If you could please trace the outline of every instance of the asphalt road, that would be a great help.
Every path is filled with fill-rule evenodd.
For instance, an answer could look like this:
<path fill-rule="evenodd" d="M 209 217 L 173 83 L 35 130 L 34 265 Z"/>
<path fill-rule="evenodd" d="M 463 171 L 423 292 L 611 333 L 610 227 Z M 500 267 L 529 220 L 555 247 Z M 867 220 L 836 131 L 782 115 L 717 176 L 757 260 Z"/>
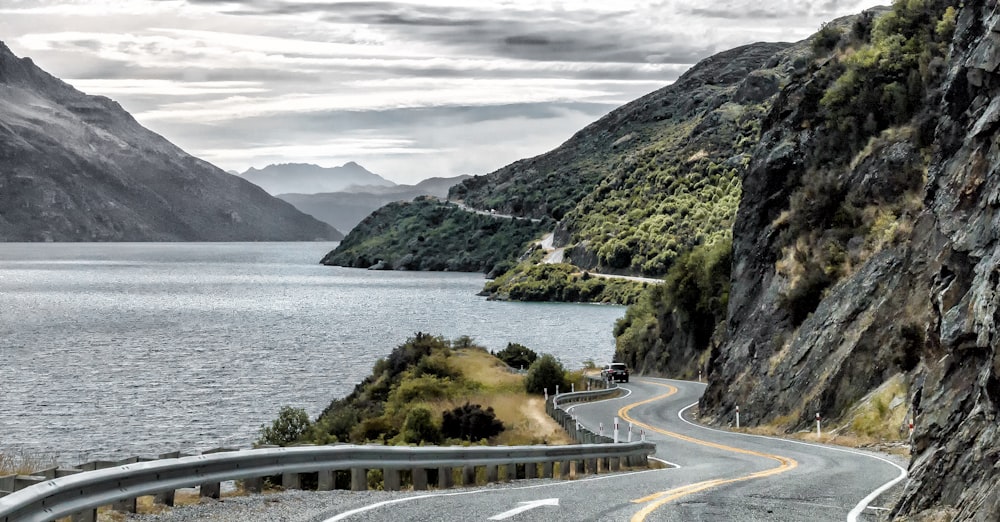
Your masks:
<path fill-rule="evenodd" d="M 630 394 L 613 400 L 578 405 L 573 409 L 582 423 L 592 427 L 603 421 L 607 433 L 615 416 L 620 417 L 623 440 L 630 419 L 657 447 L 656 456 L 679 467 L 638 472 L 601 475 L 570 481 L 535 480 L 523 485 L 437 492 L 404 493 L 361 502 L 342 503 L 314 519 L 329 522 L 341 520 L 510 520 L 515 521 L 538 520 L 565 521 L 594 520 L 669 521 L 818 521 L 875 520 L 880 505 L 876 497 L 869 508 L 863 500 L 887 483 L 901 477 L 902 469 L 882 456 L 841 448 L 706 429 L 682 418 L 702 393 L 703 385 L 691 382 L 638 378 L 623 386 Z"/>

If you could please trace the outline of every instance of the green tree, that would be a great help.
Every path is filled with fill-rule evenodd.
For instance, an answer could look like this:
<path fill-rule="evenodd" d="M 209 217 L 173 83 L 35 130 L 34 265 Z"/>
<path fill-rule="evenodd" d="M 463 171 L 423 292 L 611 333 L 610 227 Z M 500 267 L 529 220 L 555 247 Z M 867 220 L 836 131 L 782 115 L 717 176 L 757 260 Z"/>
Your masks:
<path fill-rule="evenodd" d="M 308 415 L 303 408 L 295 408 L 286 405 L 281 408 L 277 419 L 272 422 L 271 426 L 261 425 L 257 443 L 261 445 L 272 445 L 285 446 L 299 441 L 310 431 L 311 423 Z"/>
<path fill-rule="evenodd" d="M 525 379 L 525 386 L 528 393 L 542 394 L 545 389 L 554 394 L 557 384 L 563 392 L 568 389 L 564 366 L 553 356 L 549 354 L 544 354 L 530 366 Z"/>
<path fill-rule="evenodd" d="M 512 368 L 521 369 L 530 367 L 538 357 L 537 353 L 530 349 L 518 343 L 508 343 L 506 348 L 494 355 Z"/>
<path fill-rule="evenodd" d="M 442 432 L 446 437 L 473 442 L 488 438 L 499 434 L 505 429 L 502 422 L 498 420 L 492 407 L 483 410 L 481 405 L 466 402 L 464 405 L 443 413 Z"/>

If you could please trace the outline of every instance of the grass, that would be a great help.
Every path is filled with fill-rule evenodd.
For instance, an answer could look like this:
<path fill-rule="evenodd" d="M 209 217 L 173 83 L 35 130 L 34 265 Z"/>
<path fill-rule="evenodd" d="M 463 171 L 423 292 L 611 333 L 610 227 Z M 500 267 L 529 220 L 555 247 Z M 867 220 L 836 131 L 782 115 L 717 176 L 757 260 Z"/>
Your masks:
<path fill-rule="evenodd" d="M 0 476 L 13 474 L 28 475 L 35 471 L 54 467 L 58 465 L 57 460 L 53 457 L 32 453 L 23 449 L 6 452 L 0 452 Z"/>
<path fill-rule="evenodd" d="M 544 398 L 524 392 L 523 375 L 512 373 L 505 364 L 483 349 L 454 349 L 448 360 L 450 367 L 462 373 L 465 379 L 478 384 L 478 391 L 460 398 L 451 398 L 428 402 L 428 406 L 434 411 L 440 413 L 462 405 L 467 402 L 493 408 L 498 418 L 505 426 L 505 431 L 496 437 L 492 442 L 499 445 L 558 444 L 572 444 L 572 440 L 558 424 L 545 413 Z"/>

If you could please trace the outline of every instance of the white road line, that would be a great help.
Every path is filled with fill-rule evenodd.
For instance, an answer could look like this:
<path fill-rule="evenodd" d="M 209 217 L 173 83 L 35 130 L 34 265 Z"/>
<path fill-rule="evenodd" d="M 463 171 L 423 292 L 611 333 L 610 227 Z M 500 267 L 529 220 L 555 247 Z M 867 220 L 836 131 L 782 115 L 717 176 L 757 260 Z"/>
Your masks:
<path fill-rule="evenodd" d="M 627 398 L 632 394 L 632 390 L 627 388 L 620 387 L 618 388 L 627 392 L 625 394 L 617 397 L 606 399 L 601 399 L 580 403 L 575 404 L 564 410 L 568 413 L 571 412 L 574 407 L 585 405 L 612 401 Z"/>
<path fill-rule="evenodd" d="M 645 470 L 636 472 L 620 473 L 570 481 L 563 481 L 527 486 L 507 488 L 485 489 L 480 488 L 472 490 L 448 493 L 429 494 L 384 501 L 354 509 L 337 515 L 323 522 L 335 522 L 344 520 L 351 516 L 376 509 L 385 506 L 405 502 L 430 498 L 483 494 L 517 490 L 526 490 L 550 487 L 566 486 L 643 474 L 661 472 L 667 470 Z"/>
<path fill-rule="evenodd" d="M 879 487 L 857 504 L 847 515 L 846 522 L 857 522 L 859 516 L 872 501 L 907 477 L 907 470 L 888 459 L 872 454 L 841 448 L 837 448 L 788 439 L 739 433 L 711 428 L 691 422 L 683 417 L 684 412 L 697 405 L 697 402 L 684 408 L 678 412 L 678 416 L 681 421 L 692 426 L 705 430 L 739 436 L 764 439 L 812 447 L 824 450 L 852 454 L 878 460 L 888 464 L 900 470 L 900 475 Z M 686 381 L 679 381 L 668 379 L 659 379 L 664 381 L 683 382 L 687 384 L 696 384 Z"/>

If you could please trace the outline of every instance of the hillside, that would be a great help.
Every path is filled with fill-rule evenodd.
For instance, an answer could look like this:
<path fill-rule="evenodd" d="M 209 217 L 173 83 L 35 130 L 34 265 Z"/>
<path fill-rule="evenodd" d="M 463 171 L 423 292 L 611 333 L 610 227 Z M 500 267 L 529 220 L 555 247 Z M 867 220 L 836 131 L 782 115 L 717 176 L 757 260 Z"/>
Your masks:
<path fill-rule="evenodd" d="M 347 191 L 355 186 L 394 187 L 394 183 L 371 172 L 354 162 L 349 162 L 341 166 L 328 168 L 312 164 L 296 163 L 269 165 L 261 169 L 251 168 L 241 174 L 243 178 L 262 188 L 270 194 L 275 195 L 290 193 L 309 194 Z"/>
<path fill-rule="evenodd" d="M 729 302 L 721 322 L 694 344 L 695 328 L 677 329 L 677 319 L 690 315 L 701 303 L 683 299 L 684 291 L 651 301 L 646 312 L 637 307 L 619 327 L 619 356 L 652 374 L 673 368 L 690 377 L 701 367 L 710 380 L 701 404 L 701 418 L 724 424 L 737 404 L 754 413 L 749 424 L 788 433 L 809 427 L 817 411 L 826 418 L 827 429 L 879 440 L 907 440 L 907 421 L 914 420 L 909 481 L 889 517 L 916 520 L 992 520 L 1000 510 L 1000 494 L 995 487 L 995 455 L 1000 439 L 995 420 L 1000 412 L 1000 300 L 996 290 L 1000 276 L 998 199 L 1000 181 L 997 145 L 1000 141 L 1000 41 L 995 37 L 1000 18 L 992 2 L 977 0 L 959 5 L 945 1 L 896 2 L 887 14 L 872 12 L 825 27 L 812 41 L 813 61 L 784 86 L 762 126 L 762 137 L 742 175 L 743 194 L 734 227 L 731 259 L 689 264 L 675 289 L 694 288 Z M 709 266 L 719 267 L 731 284 L 711 291 Z M 642 332 L 659 331 L 660 335 L 643 340 Z"/>
<path fill-rule="evenodd" d="M 278 194 L 279 198 L 292 204 L 299 210 L 331 225 L 338 230 L 349 231 L 375 210 L 395 201 L 409 201 L 421 196 L 446 197 L 450 187 L 469 176 L 459 176 L 452 178 L 431 178 L 414 185 L 348 187 L 349 192 L 339 192 L 312 194 Z"/>
<path fill-rule="evenodd" d="M 380 263 L 382 268 L 401 270 L 458 271 L 491 273 L 513 265 L 517 253 L 523 251 L 529 242 L 541 233 L 543 224 L 527 219 L 512 219 L 470 212 L 432 197 L 422 197 L 410 202 L 394 202 L 376 211 L 359 223 L 335 249 L 324 257 L 321 262 L 326 265 L 367 268 Z M 456 238 L 462 238 L 461 243 L 456 243 Z"/>
<path fill-rule="evenodd" d="M 253 185 L 189 155 L 160 136 L 142 127 L 118 104 L 106 98 L 84 94 L 38 68 L 29 58 L 19 59 L 0 42 L 0 241 L 234 241 L 339 239 L 341 235 L 331 227 L 305 215 Z"/>

